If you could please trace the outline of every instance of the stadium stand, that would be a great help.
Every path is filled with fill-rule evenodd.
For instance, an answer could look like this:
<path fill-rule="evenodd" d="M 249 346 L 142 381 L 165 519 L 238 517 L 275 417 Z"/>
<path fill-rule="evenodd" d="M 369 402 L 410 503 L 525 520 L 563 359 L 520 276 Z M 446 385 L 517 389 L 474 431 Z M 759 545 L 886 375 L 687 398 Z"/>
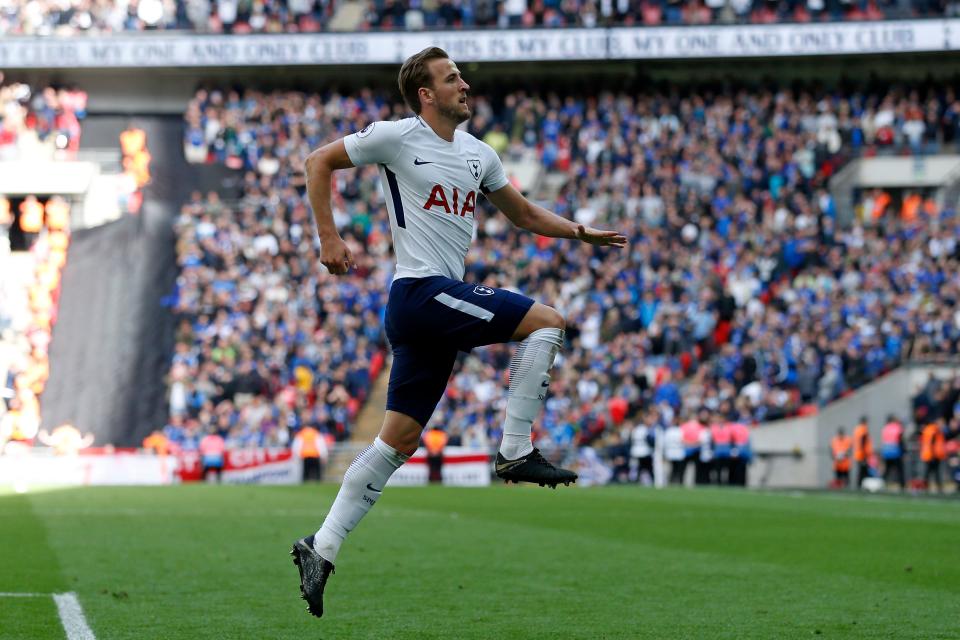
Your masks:
<path fill-rule="evenodd" d="M 41 421 L 40 400 L 50 373 L 49 348 L 53 328 L 57 321 L 61 277 L 70 241 L 70 203 L 58 196 L 28 194 L 17 197 L 0 196 L 0 347 L 0 396 L 6 401 L 0 404 L 0 448 L 8 441 L 30 441 L 37 435 Z M 81 132 L 80 121 L 85 117 L 86 95 L 83 91 L 46 86 L 39 90 L 23 82 L 6 83 L 0 71 L 0 162 L 8 167 L 18 162 L 65 160 L 74 157 L 79 146 Z"/>
<path fill-rule="evenodd" d="M 477 241 L 467 258 L 467 277 L 488 285 L 516 288 L 564 312 L 570 341 L 537 435 L 542 448 L 568 451 L 573 444 L 599 443 L 617 427 L 630 427 L 642 406 L 657 407 L 641 419 L 668 427 L 707 409 L 709 420 L 764 421 L 815 410 L 910 359 L 956 356 L 960 329 L 953 309 L 959 293 L 956 213 L 920 192 L 862 191 L 852 227 L 841 227 L 825 181 L 852 156 L 936 151 L 955 147 L 960 107 L 950 86 L 937 91 L 918 85 L 891 89 L 852 87 L 829 93 L 810 87 L 764 89 L 668 86 L 662 90 L 587 95 L 511 92 L 489 101 L 478 96 L 470 129 L 510 161 L 536 158 L 536 195 L 551 209 L 587 224 L 620 228 L 630 237 L 630 250 L 600 259 L 591 248 L 517 233 L 500 217 L 480 216 Z M 245 171 L 243 199 L 228 204 L 215 195 L 195 195 L 178 221 L 181 322 L 172 376 L 184 382 L 172 388 L 174 416 L 207 424 L 222 417 L 239 439 L 272 440 L 276 423 L 313 424 L 342 438 L 378 367 L 371 366 L 384 348 L 380 326 L 383 297 L 391 272 L 388 231 L 375 169 L 337 173 L 335 219 L 360 261 L 357 274 L 335 279 L 319 271 L 313 228 L 303 197 L 303 159 L 311 149 L 375 120 L 405 116 L 406 110 L 389 97 L 366 90 L 353 94 L 198 90 L 185 115 L 185 155 L 194 161 L 225 164 Z M 496 441 L 504 400 L 509 348 L 496 346 L 476 351 L 462 362 L 433 420 L 464 442 Z M 235 378 L 257 379 L 240 394 L 260 396 L 253 422 L 235 404 Z M 336 360 L 344 352 L 361 356 L 353 366 Z M 258 353 L 271 363 L 254 373 Z M 934 294 L 949 303 L 939 307 L 928 303 Z M 188 381 L 199 375 L 205 391 Z"/>
<path fill-rule="evenodd" d="M 140 442 L 153 428 L 167 420 L 166 387 L 163 377 L 168 368 L 174 328 L 168 300 L 176 275 L 172 222 L 182 198 L 180 187 L 192 185 L 197 178 L 182 158 L 177 121 L 145 117 L 138 119 L 139 128 L 125 127 L 122 121 L 99 122 L 99 135 L 127 156 L 123 167 L 140 178 L 148 195 L 142 206 L 126 206 L 127 215 L 108 223 L 73 231 L 70 252 L 63 274 L 63 294 L 60 299 L 60 320 L 50 348 L 51 372 L 42 400 L 44 429 L 68 423 L 95 437 L 96 444 L 123 446 Z M 155 167 L 150 164 L 150 157 L 160 160 Z M 121 133 L 128 134 L 121 149 Z"/>
<path fill-rule="evenodd" d="M 267 33 L 366 30 L 496 27 L 582 27 L 647 25 L 766 24 L 782 22 L 853 21 L 957 16 L 958 2 L 938 0 L 698 0 L 689 3 L 678 0 L 434 0 L 343 0 L 332 2 L 305 0 L 250 2 L 239 0 L 142 0 L 91 2 L 87 0 L 63 0 L 55 3 L 38 0 L 6 0 L 0 4 L 0 35 L 44 36 L 137 31 L 190 30 L 215 33 Z"/>
<path fill-rule="evenodd" d="M 0 380 L 4 402 L 0 403 L 0 442 L 5 443 L 9 440 L 27 440 L 33 438 L 39 428 L 39 412 L 35 411 L 34 394 L 21 381 L 20 375 L 28 369 L 32 350 L 29 336 L 31 329 L 31 314 L 29 292 L 36 271 L 34 254 L 25 252 L 10 253 L 0 238 L 0 313 Z M 5 230 L 6 224 L 0 222 L 0 231 Z"/>
<path fill-rule="evenodd" d="M 87 94 L 80 90 L 47 86 L 39 90 L 21 82 L 4 84 L 4 73 L 0 72 L 0 161 L 46 159 L 70 159 L 75 156 L 80 144 L 81 122 L 86 114 Z"/>
<path fill-rule="evenodd" d="M 362 261 L 357 276 L 339 281 L 318 274 L 319 255 L 308 211 L 298 197 L 267 198 L 254 186 L 234 210 L 224 205 L 215 194 L 198 195 L 182 209 L 177 225 L 180 271 L 174 308 L 179 316 L 170 392 L 171 416 L 197 420 L 201 427 L 228 425 L 231 446 L 288 444 L 290 431 L 306 425 L 317 426 L 341 440 L 349 436 L 351 425 L 386 359 L 381 323 L 389 272 L 387 247 Z M 167 437 L 183 444 L 183 431 L 171 427 Z"/>

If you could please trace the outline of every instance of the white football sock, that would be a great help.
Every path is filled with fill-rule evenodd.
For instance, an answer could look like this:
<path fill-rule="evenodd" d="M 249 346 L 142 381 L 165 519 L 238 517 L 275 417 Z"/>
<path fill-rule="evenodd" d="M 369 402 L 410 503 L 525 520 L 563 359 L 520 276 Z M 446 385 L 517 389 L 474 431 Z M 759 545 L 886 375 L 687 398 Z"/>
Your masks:
<path fill-rule="evenodd" d="M 340 546 L 348 533 L 353 530 L 379 498 L 390 476 L 409 459 L 409 456 L 401 453 L 377 437 L 372 444 L 361 452 L 346 471 L 340 490 L 322 526 L 315 535 L 314 548 L 323 558 L 334 563 Z"/>
<path fill-rule="evenodd" d="M 532 424 L 540 411 L 547 394 L 550 378 L 548 371 L 552 367 L 557 353 L 563 344 L 564 330 L 557 328 L 543 328 L 533 332 L 519 344 L 510 364 L 510 383 L 500 452 L 507 460 L 515 460 L 528 454 L 533 450 L 531 439 Z"/>

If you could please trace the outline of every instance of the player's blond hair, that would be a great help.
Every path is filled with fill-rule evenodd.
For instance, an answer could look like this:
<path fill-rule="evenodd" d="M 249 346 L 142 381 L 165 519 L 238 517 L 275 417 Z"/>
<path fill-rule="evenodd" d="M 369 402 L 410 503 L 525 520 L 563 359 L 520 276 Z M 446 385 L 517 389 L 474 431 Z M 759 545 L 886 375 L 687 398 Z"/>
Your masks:
<path fill-rule="evenodd" d="M 431 60 L 449 58 L 448 54 L 442 49 L 438 47 L 428 47 L 407 59 L 401 67 L 398 78 L 399 88 L 404 99 L 409 106 L 418 116 L 421 112 L 421 105 L 418 91 L 422 87 L 433 88 L 433 79 L 427 65 Z"/>

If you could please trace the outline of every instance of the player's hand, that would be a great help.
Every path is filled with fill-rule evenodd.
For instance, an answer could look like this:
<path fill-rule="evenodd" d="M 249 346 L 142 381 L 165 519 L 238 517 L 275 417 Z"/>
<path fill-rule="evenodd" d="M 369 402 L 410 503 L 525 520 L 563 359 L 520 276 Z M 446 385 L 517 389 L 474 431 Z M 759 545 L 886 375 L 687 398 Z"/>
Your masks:
<path fill-rule="evenodd" d="M 338 275 L 342 275 L 347 273 L 351 267 L 356 267 L 352 254 L 343 239 L 338 236 L 321 241 L 321 262 L 328 270 L 331 274 Z"/>
<path fill-rule="evenodd" d="M 626 245 L 627 240 L 625 236 L 616 231 L 602 230 L 596 229 L 582 225 L 578 225 L 577 238 L 582 241 L 593 245 L 604 246 L 612 246 L 622 248 Z"/>

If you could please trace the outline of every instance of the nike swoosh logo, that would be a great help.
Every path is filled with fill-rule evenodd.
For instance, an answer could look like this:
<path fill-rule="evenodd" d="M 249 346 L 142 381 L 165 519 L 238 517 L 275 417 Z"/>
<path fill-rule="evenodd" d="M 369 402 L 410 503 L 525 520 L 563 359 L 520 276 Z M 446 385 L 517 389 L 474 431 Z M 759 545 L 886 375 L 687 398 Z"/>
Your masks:
<path fill-rule="evenodd" d="M 422 161 L 418 158 L 415 158 L 414 163 L 415 165 L 420 166 L 418 165 L 430 164 L 434 162 L 435 161 Z"/>
<path fill-rule="evenodd" d="M 372 483 L 368 483 L 366 487 L 369 490 L 376 493 L 381 493 L 383 489 L 377 489 L 372 486 Z"/>
<path fill-rule="evenodd" d="M 523 463 L 525 461 L 522 459 L 514 461 L 508 461 L 503 464 L 496 464 L 496 471 L 499 472 L 505 471 L 517 466 Z"/>
<path fill-rule="evenodd" d="M 548 387 L 549 385 L 549 381 L 544 381 L 541 383 L 541 387 Z"/>

